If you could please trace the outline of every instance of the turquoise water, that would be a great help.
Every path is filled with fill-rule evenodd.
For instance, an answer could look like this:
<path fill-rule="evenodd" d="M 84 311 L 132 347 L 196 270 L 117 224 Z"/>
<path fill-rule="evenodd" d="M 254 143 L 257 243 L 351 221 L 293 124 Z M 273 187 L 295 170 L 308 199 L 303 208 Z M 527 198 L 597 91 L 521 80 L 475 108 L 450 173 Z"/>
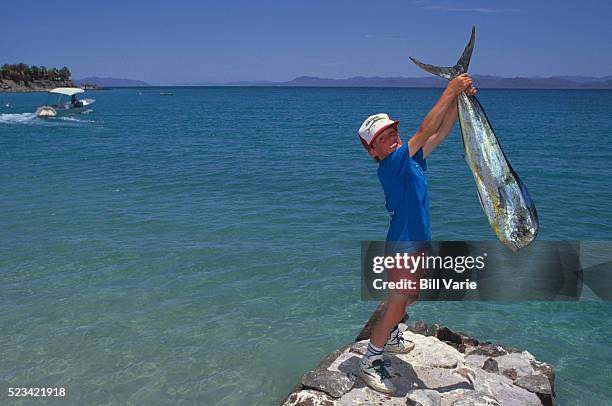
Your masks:
<path fill-rule="evenodd" d="M 285 395 L 304 373 L 330 351 L 354 338 L 377 303 L 360 301 L 359 240 L 384 239 L 388 220 L 374 162 L 368 159 L 356 138 L 356 130 L 367 115 L 384 110 L 400 120 L 400 133 L 410 136 L 441 92 L 431 89 L 199 88 L 177 88 L 172 97 L 161 97 L 158 89 L 94 91 L 94 112 L 67 119 L 39 120 L 30 113 L 45 100 L 42 94 L 0 94 L 0 271 L 3 286 L 0 298 L 0 384 L 66 386 L 73 404 L 133 403 L 138 404 L 272 404 Z M 540 239 L 580 239 L 609 240 L 612 235 L 612 115 L 612 91 L 554 91 L 482 90 L 478 93 L 509 159 L 529 189 L 540 216 Z M 612 396 L 611 303 L 532 303 L 418 303 L 410 309 L 411 318 L 444 324 L 483 339 L 524 348 L 556 367 L 559 404 L 608 404 Z M 433 239 L 494 239 L 480 207 L 471 175 L 463 158 L 458 129 L 428 160 Z"/>

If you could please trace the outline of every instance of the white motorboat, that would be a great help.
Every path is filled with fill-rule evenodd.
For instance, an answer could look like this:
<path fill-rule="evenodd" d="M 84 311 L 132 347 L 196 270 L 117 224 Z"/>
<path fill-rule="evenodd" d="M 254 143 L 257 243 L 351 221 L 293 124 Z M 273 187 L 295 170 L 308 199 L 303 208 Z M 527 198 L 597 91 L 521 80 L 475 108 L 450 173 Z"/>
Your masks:
<path fill-rule="evenodd" d="M 94 99 L 79 99 L 75 96 L 78 94 L 84 93 L 84 89 L 63 87 L 64 88 L 55 88 L 49 91 L 48 101 L 54 101 L 54 104 L 49 103 L 39 107 L 36 111 L 36 115 L 39 117 L 55 117 L 61 115 L 81 113 L 89 109 L 90 107 L 95 101 Z"/>

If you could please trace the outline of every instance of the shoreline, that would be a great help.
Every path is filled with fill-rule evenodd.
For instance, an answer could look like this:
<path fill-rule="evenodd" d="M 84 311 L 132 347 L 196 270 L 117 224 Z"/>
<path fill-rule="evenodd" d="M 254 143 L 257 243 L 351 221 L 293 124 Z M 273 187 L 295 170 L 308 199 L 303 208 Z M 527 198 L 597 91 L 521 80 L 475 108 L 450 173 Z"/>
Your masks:
<path fill-rule="evenodd" d="M 0 79 L 0 92 L 9 93 L 23 93 L 42 92 L 46 92 L 54 88 L 61 87 L 75 87 L 74 83 L 70 80 L 36 80 L 28 83 L 27 85 L 23 82 L 18 82 L 8 79 Z"/>
<path fill-rule="evenodd" d="M 8 79 L 0 79 L 0 93 L 26 93 L 47 92 L 52 89 L 59 87 L 76 87 L 87 91 L 96 90 L 108 90 L 109 88 L 92 85 L 89 84 L 77 85 L 71 80 L 36 80 L 28 83 L 28 86 L 23 82 L 18 82 Z"/>

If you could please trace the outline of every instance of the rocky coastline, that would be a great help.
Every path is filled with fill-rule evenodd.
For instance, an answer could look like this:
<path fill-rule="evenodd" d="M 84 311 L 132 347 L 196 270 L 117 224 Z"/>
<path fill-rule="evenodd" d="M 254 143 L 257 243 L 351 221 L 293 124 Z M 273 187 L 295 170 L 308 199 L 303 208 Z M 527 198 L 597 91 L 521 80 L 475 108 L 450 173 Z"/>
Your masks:
<path fill-rule="evenodd" d="M 448 328 L 435 324 L 428 325 L 422 321 L 400 325 L 405 338 L 412 340 L 416 347 L 407 354 L 385 355 L 390 362 L 389 370 L 398 389 L 395 394 L 387 395 L 372 390 L 354 373 L 367 346 L 370 328 L 373 323 L 372 318 L 353 343 L 348 344 L 330 353 L 315 369 L 304 374 L 300 381 L 280 403 L 284 406 L 381 405 L 448 406 L 472 405 L 476 406 L 513 405 L 556 405 L 554 388 L 555 374 L 552 365 L 537 360 L 528 351 L 481 341 L 461 332 L 454 332 Z"/>
<path fill-rule="evenodd" d="M 61 87 L 75 87 L 74 83 L 70 80 L 53 80 L 43 79 L 26 82 L 22 81 L 15 81 L 8 79 L 0 79 L 0 92 L 45 92 L 54 88 Z"/>

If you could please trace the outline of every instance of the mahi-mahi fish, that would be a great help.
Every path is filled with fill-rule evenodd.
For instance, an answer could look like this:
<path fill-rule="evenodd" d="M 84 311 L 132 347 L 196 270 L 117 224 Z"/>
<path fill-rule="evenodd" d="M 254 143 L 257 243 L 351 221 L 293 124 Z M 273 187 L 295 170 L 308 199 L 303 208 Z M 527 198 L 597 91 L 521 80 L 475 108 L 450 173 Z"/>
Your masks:
<path fill-rule="evenodd" d="M 458 99 L 458 114 L 466 160 L 475 180 L 481 205 L 493 230 L 501 242 L 515 251 L 530 244 L 535 238 L 539 228 L 537 212 L 525 186 L 511 166 L 503 151 L 483 108 L 475 97 L 461 93 Z M 470 40 L 456 65 L 451 67 L 440 67 L 422 63 L 414 58 L 410 58 L 416 65 L 428 72 L 446 79 L 451 80 L 457 76 L 467 72 L 475 42 L 475 28 L 472 28 Z"/>

